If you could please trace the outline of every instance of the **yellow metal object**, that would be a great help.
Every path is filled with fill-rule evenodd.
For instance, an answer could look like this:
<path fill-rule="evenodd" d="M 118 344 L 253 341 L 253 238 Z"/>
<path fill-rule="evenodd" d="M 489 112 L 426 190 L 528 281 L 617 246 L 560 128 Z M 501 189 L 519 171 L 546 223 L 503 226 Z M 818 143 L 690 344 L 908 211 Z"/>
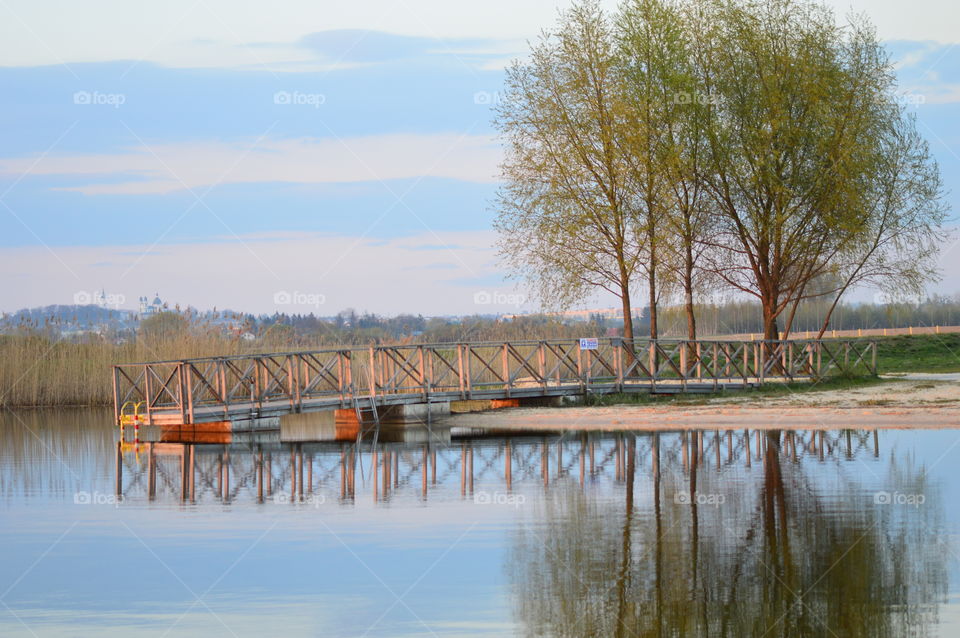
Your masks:
<path fill-rule="evenodd" d="M 144 402 L 145 401 L 132 402 L 134 401 L 128 401 L 121 407 L 119 421 L 119 425 L 122 431 L 125 426 L 132 425 L 138 426 L 141 422 L 140 409 Z M 132 408 L 132 412 L 128 412 L 128 408 Z"/>

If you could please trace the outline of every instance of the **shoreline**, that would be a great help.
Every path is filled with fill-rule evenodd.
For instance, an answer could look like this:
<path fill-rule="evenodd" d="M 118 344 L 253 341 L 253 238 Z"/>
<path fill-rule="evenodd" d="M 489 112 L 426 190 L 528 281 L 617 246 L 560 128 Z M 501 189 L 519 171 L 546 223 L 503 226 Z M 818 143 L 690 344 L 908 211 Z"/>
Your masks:
<path fill-rule="evenodd" d="M 454 416 L 453 425 L 480 428 L 553 431 L 564 430 L 590 430 L 603 431 L 693 429 L 820 429 L 824 428 L 889 429 L 960 429 L 960 373 L 916 373 L 884 377 L 884 383 L 759 397 L 754 395 L 712 396 L 699 403 L 665 402 L 658 404 L 621 404 L 556 408 L 523 408 Z"/>
<path fill-rule="evenodd" d="M 775 407 L 729 406 L 723 408 L 700 406 L 694 408 L 658 407 L 654 408 L 624 405 L 617 406 L 574 408 L 522 408 L 454 416 L 447 422 L 453 426 L 495 430 L 542 431 L 617 431 L 699 429 L 738 430 L 746 429 L 757 430 L 789 429 L 793 430 L 824 429 L 960 429 L 960 406 L 942 407 L 852 408 L 798 407 L 787 410 Z"/>

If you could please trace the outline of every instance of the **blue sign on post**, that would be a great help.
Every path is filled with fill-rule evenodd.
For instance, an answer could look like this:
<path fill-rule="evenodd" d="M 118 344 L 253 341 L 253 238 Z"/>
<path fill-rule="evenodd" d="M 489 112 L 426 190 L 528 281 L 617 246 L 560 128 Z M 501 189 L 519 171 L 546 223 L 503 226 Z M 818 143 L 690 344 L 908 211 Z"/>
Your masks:
<path fill-rule="evenodd" d="M 580 350 L 597 350 L 599 346 L 599 340 L 596 338 L 580 338 L 579 341 L 579 346 Z"/>

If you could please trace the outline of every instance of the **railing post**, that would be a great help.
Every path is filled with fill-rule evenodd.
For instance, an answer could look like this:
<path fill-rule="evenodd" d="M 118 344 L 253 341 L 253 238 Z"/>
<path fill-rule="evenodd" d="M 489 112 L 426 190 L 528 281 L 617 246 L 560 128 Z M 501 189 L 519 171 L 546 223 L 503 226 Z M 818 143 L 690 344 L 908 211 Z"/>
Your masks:
<path fill-rule="evenodd" d="M 266 365 L 262 357 L 259 356 L 255 358 L 255 392 L 258 414 L 262 412 L 263 404 L 263 400 L 266 388 L 266 377 L 265 379 Z"/>
<path fill-rule="evenodd" d="M 623 394 L 624 382 L 623 359 L 624 339 L 620 338 L 617 342 L 617 346 L 615 363 L 615 367 L 617 375 L 617 391 Z"/>
<path fill-rule="evenodd" d="M 372 358 L 372 367 L 375 371 L 373 379 L 374 385 L 378 387 L 383 394 L 387 394 L 389 389 L 389 375 L 383 350 L 378 350 L 371 348 Z"/>
<path fill-rule="evenodd" d="M 577 369 L 578 381 L 582 392 L 585 393 L 586 391 L 586 385 L 584 381 L 583 364 L 582 360 L 583 356 L 583 351 L 580 349 L 579 344 L 576 346 L 577 356 Z"/>
<path fill-rule="evenodd" d="M 370 370 L 368 375 L 369 379 L 369 396 L 372 398 L 376 396 L 376 386 L 377 376 L 376 363 L 375 350 L 373 346 L 369 346 L 369 356 Z"/>
<path fill-rule="evenodd" d="M 292 390 L 291 395 L 291 400 L 297 412 L 302 412 L 302 396 L 300 378 L 300 372 L 302 367 L 301 362 L 300 355 L 292 354 L 288 356 L 288 366 L 289 384 Z"/>
<path fill-rule="evenodd" d="M 176 395 L 181 414 L 181 423 L 188 423 L 187 419 L 188 417 L 187 403 L 184 396 L 185 384 L 185 374 L 184 370 L 185 362 L 182 361 L 177 363 L 177 372 L 176 376 L 177 384 L 177 390 Z"/>
<path fill-rule="evenodd" d="M 872 372 L 871 370 L 873 376 L 878 376 L 877 357 L 877 353 L 878 345 L 876 341 L 871 342 L 872 356 Z"/>
<path fill-rule="evenodd" d="M 508 343 L 504 341 L 502 348 L 502 364 L 503 378 L 505 386 L 505 392 L 507 397 L 510 398 L 510 391 L 512 387 L 512 381 L 509 369 L 508 347 Z"/>
<path fill-rule="evenodd" d="M 467 398 L 472 398 L 472 363 L 471 365 L 472 350 L 469 344 L 465 344 L 464 348 L 465 360 L 465 368 L 464 370 L 466 386 Z"/>
<path fill-rule="evenodd" d="M 591 383 L 592 369 L 593 360 L 592 362 L 593 354 L 594 350 L 586 350 L 584 355 L 586 360 L 585 371 L 585 382 L 588 387 Z"/>
<path fill-rule="evenodd" d="M 538 344 L 538 369 L 542 390 L 545 391 L 547 386 L 546 375 L 546 362 L 545 343 L 541 340 Z"/>
<path fill-rule="evenodd" d="M 684 386 L 688 375 L 688 348 L 689 342 L 685 341 L 680 341 L 680 366 L 681 380 Z"/>
<path fill-rule="evenodd" d="M 192 376 L 193 366 L 189 363 L 184 363 L 185 368 L 184 372 L 186 383 L 187 406 L 189 417 L 189 423 L 195 423 L 194 404 Z"/>
<path fill-rule="evenodd" d="M 650 340 L 648 351 L 648 367 L 652 380 L 655 382 L 658 376 L 657 361 L 657 342 L 654 340 Z"/>
<path fill-rule="evenodd" d="M 759 381 L 762 386 L 765 381 L 765 374 L 766 352 L 766 342 L 761 342 L 757 349 L 758 359 Z"/>
<path fill-rule="evenodd" d="M 146 423 L 152 425 L 151 409 L 152 403 L 150 377 L 150 368 L 149 364 L 144 364 L 144 388 L 146 408 Z"/>
<path fill-rule="evenodd" d="M 114 425 L 118 424 L 120 420 L 120 411 L 121 407 L 119 398 L 120 394 L 119 385 L 119 371 L 117 366 L 113 366 L 112 370 L 113 376 L 113 391 L 115 411 L 115 416 Z"/>
<path fill-rule="evenodd" d="M 228 420 L 229 408 L 229 399 L 226 385 L 226 378 L 225 363 L 223 359 L 218 359 L 216 363 L 217 385 L 220 397 L 223 404 L 223 416 L 224 420 Z"/>
<path fill-rule="evenodd" d="M 301 395 L 301 404 L 302 406 L 303 395 L 308 394 L 308 389 L 311 383 L 310 367 L 303 354 L 297 354 L 298 368 L 298 379 Z M 340 370 L 338 368 L 337 377 L 339 390 L 340 378 Z"/>
<path fill-rule="evenodd" d="M 461 399 L 466 399 L 466 390 L 467 386 L 464 363 L 464 344 L 457 344 L 458 362 L 458 370 L 459 390 L 461 395 Z"/>
<path fill-rule="evenodd" d="M 424 349 L 422 345 L 418 345 L 419 381 L 425 401 L 429 395 L 429 389 L 427 385 L 427 379 L 424 354 Z"/>
<path fill-rule="evenodd" d="M 350 399 L 353 400 L 355 396 L 355 388 L 353 387 L 352 368 L 352 355 L 351 351 L 340 351 L 338 355 L 340 359 L 342 368 L 342 375 L 340 382 L 342 387 L 350 392 Z M 341 398 L 343 398 L 343 392 L 341 392 Z"/>

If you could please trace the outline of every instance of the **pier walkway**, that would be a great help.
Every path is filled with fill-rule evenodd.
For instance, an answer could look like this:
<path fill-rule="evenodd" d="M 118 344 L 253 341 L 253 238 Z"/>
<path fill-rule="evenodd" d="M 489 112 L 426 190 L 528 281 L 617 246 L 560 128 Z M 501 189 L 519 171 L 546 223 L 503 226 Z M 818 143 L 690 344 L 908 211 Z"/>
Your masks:
<path fill-rule="evenodd" d="M 112 370 L 116 420 L 136 414 L 140 425 L 171 425 L 237 421 L 315 411 L 346 409 L 373 412 L 389 406 L 487 399 L 520 399 L 614 393 L 656 393 L 709 392 L 758 386 L 764 383 L 810 380 L 841 374 L 876 375 L 876 343 L 851 340 L 808 341 L 678 340 L 637 340 L 631 343 L 615 337 L 598 339 L 395 345 L 215 357 L 115 365 Z"/>

